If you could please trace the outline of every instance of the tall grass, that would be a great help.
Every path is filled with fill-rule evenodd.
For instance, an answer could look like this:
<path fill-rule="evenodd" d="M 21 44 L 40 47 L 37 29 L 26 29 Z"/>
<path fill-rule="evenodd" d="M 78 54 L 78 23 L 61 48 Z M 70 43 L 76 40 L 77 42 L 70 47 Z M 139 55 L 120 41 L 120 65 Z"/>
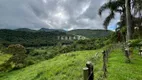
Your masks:
<path fill-rule="evenodd" d="M 57 56 L 55 58 L 48 60 L 42 62 L 34 65 L 32 65 L 23 69 L 6 73 L 2 73 L 0 76 L 0 80 L 82 80 L 83 78 L 83 66 L 84 68 L 87 61 L 92 61 L 94 64 L 94 68 L 95 78 L 98 78 L 98 80 L 101 76 L 102 72 L 101 55 L 103 54 L 99 54 L 97 55 L 101 57 L 98 57 L 96 60 L 96 53 L 101 52 L 100 50 L 94 51 L 96 50 L 92 50 L 88 51 L 80 51 L 68 53 Z"/>
<path fill-rule="evenodd" d="M 138 55 L 138 51 L 134 50 L 134 52 L 131 57 L 131 63 L 127 63 L 126 61 L 126 57 L 125 57 L 123 52 L 119 49 L 117 49 L 113 51 L 110 55 L 108 67 L 108 78 L 106 79 L 111 80 L 142 80 L 142 74 L 141 76 L 142 72 L 142 57 Z"/>

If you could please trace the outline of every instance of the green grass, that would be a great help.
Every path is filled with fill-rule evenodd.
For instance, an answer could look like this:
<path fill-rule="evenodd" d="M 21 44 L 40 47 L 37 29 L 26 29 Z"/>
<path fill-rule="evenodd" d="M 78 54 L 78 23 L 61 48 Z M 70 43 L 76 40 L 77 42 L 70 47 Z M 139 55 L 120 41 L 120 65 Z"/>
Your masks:
<path fill-rule="evenodd" d="M 8 54 L 3 54 L 0 50 L 0 65 L 10 58 L 12 56 Z"/>
<path fill-rule="evenodd" d="M 95 80 L 105 80 L 101 78 L 103 73 L 102 70 L 102 59 L 101 48 L 100 50 L 80 51 L 72 52 L 64 54 L 57 56 L 52 59 L 41 62 L 37 64 L 32 65 L 22 69 L 4 73 L 0 73 L 0 80 L 83 80 L 83 67 L 85 67 L 85 63 L 88 61 L 92 61 L 94 66 L 94 73 Z M 123 53 L 120 49 L 114 49 L 109 56 L 108 65 L 108 71 L 106 80 L 141 80 L 142 78 L 142 57 L 141 57 L 136 53 L 138 53 L 135 49 L 133 56 L 132 54 L 131 63 L 126 63 L 126 59 Z M 97 57 L 96 54 L 96 53 L 99 53 Z"/>
<path fill-rule="evenodd" d="M 110 56 L 108 66 L 108 78 L 106 79 L 111 80 L 142 80 L 142 57 L 137 54 L 139 53 L 135 50 L 131 58 L 131 63 L 127 63 L 126 60 L 126 59 L 123 52 L 119 49 L 115 50 L 110 54 Z"/>
<path fill-rule="evenodd" d="M 10 72 L 5 73 L 1 73 L 0 76 L 0 80 L 82 80 L 83 78 L 83 66 L 84 68 L 87 61 L 92 61 L 94 65 L 95 70 L 94 68 L 95 78 L 98 79 L 99 79 L 102 74 L 102 64 L 100 64 L 102 60 L 101 61 L 101 55 L 103 54 L 97 54 L 100 56 L 100 57 L 96 57 L 95 54 L 102 51 L 99 50 L 95 51 L 96 50 L 93 50 L 89 51 L 80 51 L 68 53 L 57 56 L 55 58 L 48 60 L 42 62 L 22 69 Z"/>

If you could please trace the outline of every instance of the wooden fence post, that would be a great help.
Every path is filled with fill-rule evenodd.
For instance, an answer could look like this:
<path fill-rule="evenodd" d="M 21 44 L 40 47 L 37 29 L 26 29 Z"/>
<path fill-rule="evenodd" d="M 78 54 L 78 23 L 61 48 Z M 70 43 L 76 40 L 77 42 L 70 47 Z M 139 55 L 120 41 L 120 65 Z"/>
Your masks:
<path fill-rule="evenodd" d="M 107 58 L 106 53 L 105 51 L 102 52 L 103 56 L 103 67 L 104 77 L 108 77 L 106 75 L 107 70 L 106 59 Z"/>
<path fill-rule="evenodd" d="M 139 53 L 141 57 L 142 55 L 142 49 L 139 49 Z"/>
<path fill-rule="evenodd" d="M 86 67 L 84 68 L 83 69 L 83 78 L 84 80 L 88 80 L 88 70 L 90 70 Z"/>
<path fill-rule="evenodd" d="M 125 49 L 125 55 L 128 60 L 129 64 L 131 62 L 130 59 L 129 55 L 130 57 L 130 53 L 129 49 Z"/>
<path fill-rule="evenodd" d="M 88 73 L 89 77 L 88 75 L 88 80 L 94 80 L 94 74 L 93 69 L 93 65 L 91 61 L 87 61 L 86 66 L 88 69 Z"/>
<path fill-rule="evenodd" d="M 106 60 L 104 61 L 108 62 L 108 58 L 110 51 L 109 49 L 105 51 L 105 58 Z"/>

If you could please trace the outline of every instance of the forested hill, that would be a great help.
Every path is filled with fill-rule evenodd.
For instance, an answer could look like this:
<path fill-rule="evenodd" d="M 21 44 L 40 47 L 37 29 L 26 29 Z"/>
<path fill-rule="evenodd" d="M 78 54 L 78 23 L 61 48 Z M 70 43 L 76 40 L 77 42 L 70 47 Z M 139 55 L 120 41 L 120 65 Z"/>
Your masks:
<path fill-rule="evenodd" d="M 19 31 L 24 31 L 35 32 L 37 30 L 33 30 L 28 28 L 19 28 L 14 30 Z"/>
<path fill-rule="evenodd" d="M 84 36 L 88 38 L 93 38 L 104 37 L 109 35 L 113 32 L 108 30 L 103 30 L 99 29 L 101 30 L 97 29 L 99 30 L 84 29 L 75 29 L 77 30 L 73 30 L 66 32 L 69 34 L 80 35 Z"/>
<path fill-rule="evenodd" d="M 0 32 L 0 43 L 5 44 L 3 45 L 7 45 L 17 43 L 22 44 L 26 46 L 40 46 L 53 45 L 57 43 L 58 42 L 57 37 L 57 36 L 62 35 L 66 35 L 66 33 L 57 31 L 50 32 L 38 31 L 33 31 L 35 32 L 31 31 L 23 31 L 13 30 L 5 29 L 1 29 Z"/>
<path fill-rule="evenodd" d="M 55 45 L 59 42 L 60 42 L 57 37 L 60 36 L 72 36 L 79 35 L 89 38 L 95 38 L 107 36 L 111 33 L 111 31 L 99 30 L 95 30 L 83 29 L 79 29 L 70 31 L 66 32 L 68 31 L 59 30 L 55 30 L 45 29 L 43 31 L 43 28 L 39 30 L 34 30 L 26 28 L 21 28 L 13 30 L 7 29 L 0 29 L 0 44 L 2 44 L 6 46 L 8 46 L 10 44 L 21 44 L 25 46 L 31 46 L 29 47 L 35 46 L 33 47 L 40 46 L 51 46 Z"/>

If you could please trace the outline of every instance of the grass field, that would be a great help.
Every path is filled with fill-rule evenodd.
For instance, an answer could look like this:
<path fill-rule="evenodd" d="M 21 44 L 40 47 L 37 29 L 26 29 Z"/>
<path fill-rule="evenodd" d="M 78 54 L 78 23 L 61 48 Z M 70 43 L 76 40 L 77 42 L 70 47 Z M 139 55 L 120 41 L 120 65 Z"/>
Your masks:
<path fill-rule="evenodd" d="M 5 63 L 3 62 L 7 60 L 12 56 L 8 54 L 3 54 L 0 50 L 0 64 Z"/>
<path fill-rule="evenodd" d="M 117 49 L 113 51 L 110 55 L 108 66 L 108 76 L 107 80 L 142 80 L 142 56 L 139 56 L 137 51 L 135 50 L 131 57 L 131 63 L 127 63 L 126 60 L 126 59 L 123 52 L 119 49 Z"/>
<path fill-rule="evenodd" d="M 85 63 L 88 61 L 92 61 L 94 66 L 94 80 L 104 80 L 102 77 L 103 72 L 102 71 L 102 55 L 100 52 L 103 50 L 101 49 L 99 50 L 93 50 L 72 52 L 64 54 L 59 55 L 52 59 L 44 61 L 40 63 L 32 65 L 28 67 L 18 70 L 5 73 L 0 73 L 0 80 L 83 80 L 83 72 L 82 70 L 84 66 L 85 68 Z M 139 56 L 137 51 L 134 51 L 134 53 L 131 58 L 132 63 L 126 63 L 126 59 L 123 52 L 119 49 L 114 49 L 109 56 L 108 65 L 108 70 L 107 77 L 105 80 L 141 80 L 142 78 L 142 57 Z M 96 53 L 98 53 L 98 56 L 96 56 Z"/>
<path fill-rule="evenodd" d="M 87 61 L 92 61 L 94 64 L 95 68 L 94 73 L 95 71 L 95 77 L 98 78 L 101 76 L 102 72 L 102 67 L 101 69 L 102 64 L 100 64 L 102 60 L 101 59 L 100 57 L 96 58 L 95 59 L 95 55 L 97 52 L 101 52 L 100 50 L 94 51 L 96 50 L 93 50 L 89 51 L 80 51 L 68 53 L 60 55 L 52 59 L 45 61 L 42 62 L 19 70 L 10 72 L 8 73 L 1 73 L 0 76 L 0 80 L 82 80 L 83 76 L 83 66 L 84 68 Z M 97 54 L 100 55 L 102 54 Z"/>

